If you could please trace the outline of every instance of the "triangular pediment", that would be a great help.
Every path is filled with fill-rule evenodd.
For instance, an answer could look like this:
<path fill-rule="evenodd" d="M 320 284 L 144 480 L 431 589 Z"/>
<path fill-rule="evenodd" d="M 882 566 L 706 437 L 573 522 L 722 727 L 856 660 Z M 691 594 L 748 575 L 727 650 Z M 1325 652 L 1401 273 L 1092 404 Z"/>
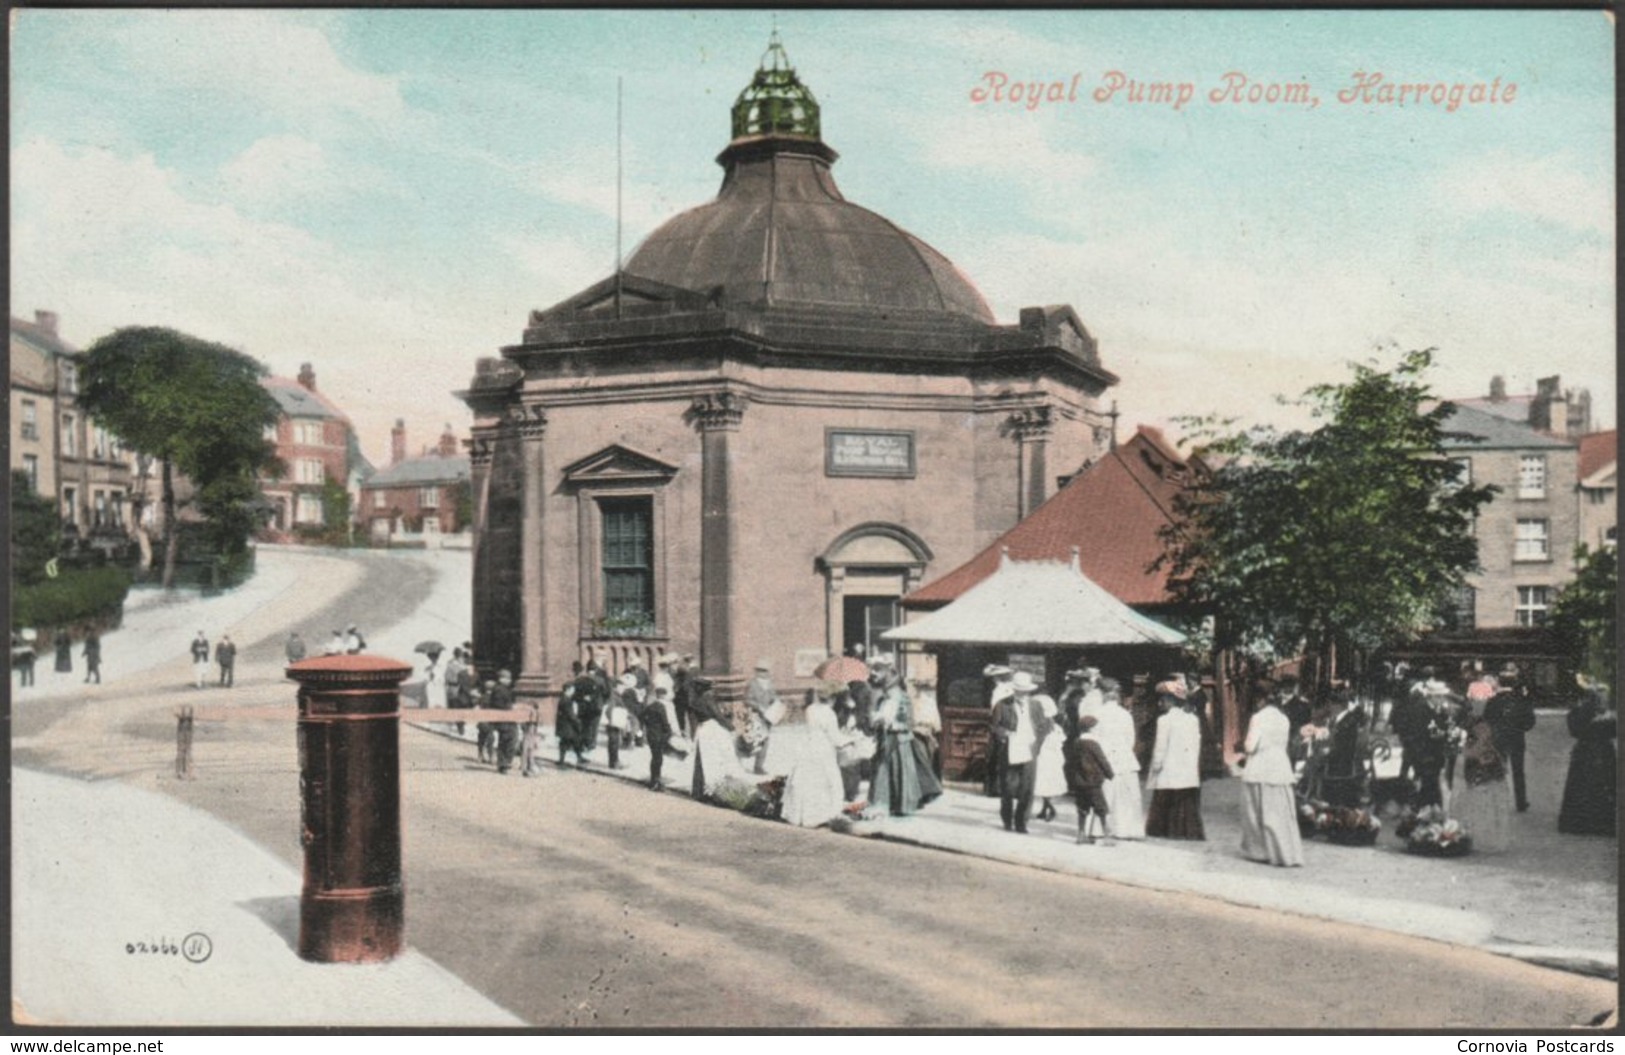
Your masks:
<path fill-rule="evenodd" d="M 687 311 L 703 309 L 707 304 L 707 297 L 700 293 L 624 272 L 619 277 L 612 275 L 546 310 L 532 313 L 532 326 L 547 321 L 613 315 L 618 303 L 621 310 L 642 314 L 652 310 Z"/>
<path fill-rule="evenodd" d="M 622 445 L 613 444 L 566 466 L 563 472 L 565 483 L 572 484 L 639 481 L 667 481 L 678 472 L 677 466 Z"/>

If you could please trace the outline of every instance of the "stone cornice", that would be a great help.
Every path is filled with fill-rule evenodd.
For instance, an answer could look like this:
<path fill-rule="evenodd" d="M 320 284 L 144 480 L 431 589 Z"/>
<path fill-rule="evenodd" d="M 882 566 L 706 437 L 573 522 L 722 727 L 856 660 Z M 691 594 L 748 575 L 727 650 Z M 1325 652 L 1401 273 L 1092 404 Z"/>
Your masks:
<path fill-rule="evenodd" d="M 517 403 L 508 407 L 503 423 L 504 428 L 517 434 L 521 439 L 529 441 L 539 441 L 545 433 L 547 422 L 546 411 L 539 404 Z"/>
<path fill-rule="evenodd" d="M 1010 432 L 1020 442 L 1034 442 L 1047 440 L 1051 437 L 1054 425 L 1051 406 L 1046 403 L 1022 408 L 1012 413 L 1007 420 L 1007 425 Z"/>
<path fill-rule="evenodd" d="M 744 395 L 725 389 L 702 392 L 694 396 L 686 413 L 687 418 L 699 431 L 736 431 L 741 425 L 747 401 Z"/>

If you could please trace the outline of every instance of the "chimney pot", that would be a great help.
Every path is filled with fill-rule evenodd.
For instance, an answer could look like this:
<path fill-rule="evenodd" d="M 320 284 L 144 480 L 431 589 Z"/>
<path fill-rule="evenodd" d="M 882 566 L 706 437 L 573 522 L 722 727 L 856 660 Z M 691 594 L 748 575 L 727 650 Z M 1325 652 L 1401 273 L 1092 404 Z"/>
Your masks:
<path fill-rule="evenodd" d="M 312 366 L 309 362 L 301 364 L 297 380 L 300 385 L 313 392 L 316 390 L 316 377 Z"/>

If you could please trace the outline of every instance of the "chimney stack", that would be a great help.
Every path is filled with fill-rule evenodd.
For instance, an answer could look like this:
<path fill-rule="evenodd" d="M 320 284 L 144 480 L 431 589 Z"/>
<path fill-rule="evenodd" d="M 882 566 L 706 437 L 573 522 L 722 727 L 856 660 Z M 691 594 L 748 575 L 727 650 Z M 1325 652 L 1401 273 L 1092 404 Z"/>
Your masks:
<path fill-rule="evenodd" d="M 398 418 L 391 432 L 391 464 L 398 464 L 406 459 L 406 436 L 404 424 L 404 419 Z"/>
<path fill-rule="evenodd" d="M 1496 375 L 1491 378 L 1489 392 L 1489 400 L 1497 403 L 1506 401 L 1506 382 L 1502 375 Z"/>
<path fill-rule="evenodd" d="M 58 336 L 59 314 L 53 311 L 35 310 L 35 324 L 53 336 Z"/>
<path fill-rule="evenodd" d="M 450 458 L 456 456 L 458 448 L 458 441 L 449 423 L 447 423 L 440 438 L 437 453 L 441 458 Z"/>
<path fill-rule="evenodd" d="M 300 371 L 296 379 L 300 385 L 313 392 L 316 390 L 316 379 L 312 364 L 308 363 L 301 363 Z"/>

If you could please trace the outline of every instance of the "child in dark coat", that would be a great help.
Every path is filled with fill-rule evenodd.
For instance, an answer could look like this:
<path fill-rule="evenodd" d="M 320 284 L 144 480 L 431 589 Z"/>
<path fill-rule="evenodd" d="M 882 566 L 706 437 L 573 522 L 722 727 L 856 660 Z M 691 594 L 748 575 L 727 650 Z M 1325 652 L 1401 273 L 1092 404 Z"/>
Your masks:
<path fill-rule="evenodd" d="M 1094 843 L 1096 838 L 1090 833 L 1091 816 L 1098 816 L 1103 834 L 1102 845 L 1109 846 L 1116 844 L 1109 833 L 1107 818 L 1109 809 L 1103 790 L 1103 784 L 1115 775 L 1100 745 L 1094 738 L 1091 731 L 1098 722 L 1093 716 L 1085 715 L 1078 722 L 1079 735 L 1065 746 L 1066 776 L 1074 794 L 1078 812 L 1077 844 Z"/>

